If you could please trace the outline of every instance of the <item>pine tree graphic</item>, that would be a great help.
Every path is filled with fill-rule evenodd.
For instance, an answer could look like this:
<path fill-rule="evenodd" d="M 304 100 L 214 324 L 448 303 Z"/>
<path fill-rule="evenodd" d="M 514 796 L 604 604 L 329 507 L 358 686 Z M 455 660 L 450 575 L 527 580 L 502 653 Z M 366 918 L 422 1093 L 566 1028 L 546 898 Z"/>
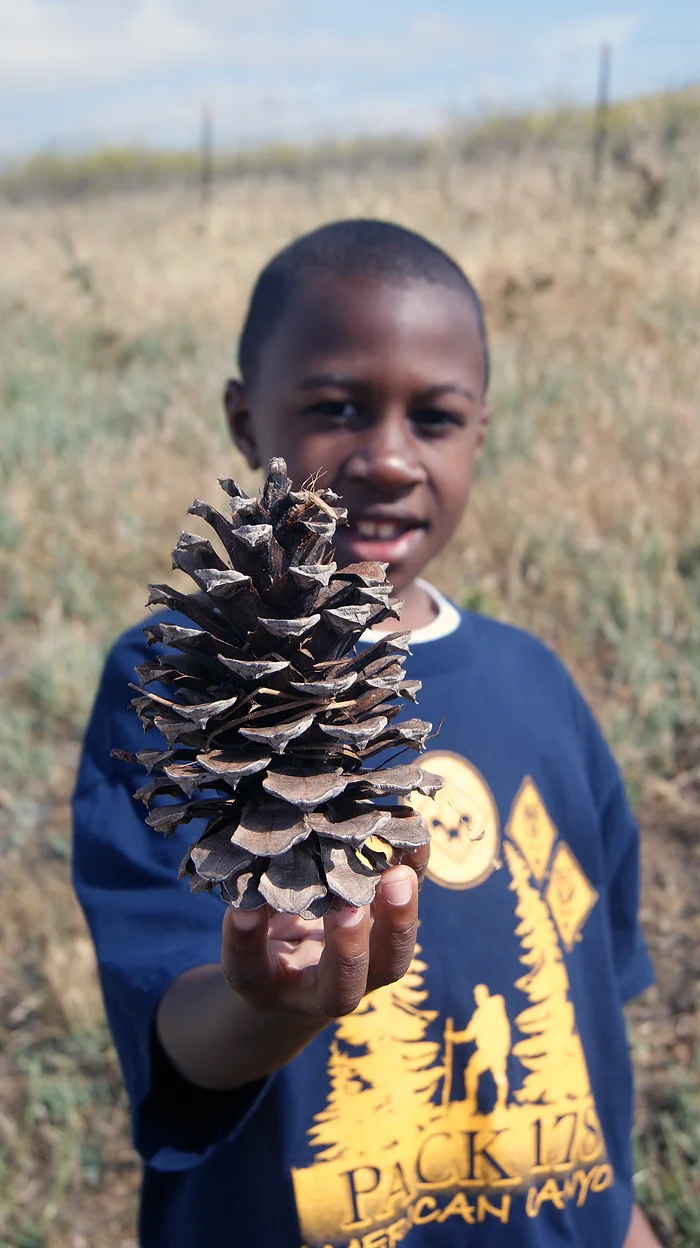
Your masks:
<path fill-rule="evenodd" d="M 316 1161 L 334 1161 L 345 1157 L 357 1162 L 367 1155 L 392 1148 L 406 1138 L 407 1133 L 419 1131 L 440 1112 L 432 1101 L 442 1076 L 442 1067 L 435 1064 L 441 1046 L 424 1038 L 429 1024 L 437 1017 L 436 1012 L 421 1008 L 428 995 L 423 986 L 424 963 L 418 959 L 419 948 L 404 979 L 370 995 L 355 1012 L 338 1023 L 328 1066 L 331 1088 L 325 1109 L 317 1115 L 308 1135 L 311 1145 L 320 1150 Z"/>
<path fill-rule="evenodd" d="M 512 880 L 510 887 L 517 893 L 516 915 L 520 921 L 516 931 L 524 951 L 520 960 L 529 969 L 514 985 L 526 994 L 531 1004 L 515 1019 L 516 1027 L 527 1037 L 513 1046 L 513 1053 L 530 1073 L 526 1076 L 522 1087 L 515 1095 L 520 1104 L 556 1104 L 590 1095 L 590 1085 L 584 1053 L 576 1027 L 574 1007 L 569 997 L 569 982 L 555 927 L 547 905 L 537 888 L 533 886 L 525 859 L 512 844 L 505 844 L 504 849 Z"/>

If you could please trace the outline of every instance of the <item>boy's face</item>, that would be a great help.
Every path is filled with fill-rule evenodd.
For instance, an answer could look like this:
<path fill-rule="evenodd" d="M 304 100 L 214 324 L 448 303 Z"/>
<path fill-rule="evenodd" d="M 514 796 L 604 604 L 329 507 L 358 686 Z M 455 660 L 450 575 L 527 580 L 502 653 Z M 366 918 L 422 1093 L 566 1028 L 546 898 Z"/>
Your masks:
<path fill-rule="evenodd" d="M 353 280 L 324 274 L 303 286 L 262 348 L 256 383 L 247 395 L 238 382 L 228 382 L 225 404 L 233 438 L 253 468 L 262 466 L 273 456 L 283 456 L 296 487 L 321 470 L 320 484 L 334 488 L 349 511 L 349 526 L 338 528 L 334 546 L 339 564 L 375 559 L 389 564 L 388 575 L 399 595 L 451 537 L 467 505 L 475 462 L 481 451 L 491 408 L 483 401 L 484 364 L 475 311 L 466 294 L 419 280 L 396 283 L 365 277 Z"/>

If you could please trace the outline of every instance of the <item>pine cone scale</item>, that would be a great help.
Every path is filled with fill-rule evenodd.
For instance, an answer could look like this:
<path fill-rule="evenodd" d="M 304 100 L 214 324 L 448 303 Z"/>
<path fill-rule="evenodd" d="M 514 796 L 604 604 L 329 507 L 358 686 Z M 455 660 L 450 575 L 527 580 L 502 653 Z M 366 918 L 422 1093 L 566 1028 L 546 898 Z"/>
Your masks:
<path fill-rule="evenodd" d="M 266 792 L 294 805 L 301 811 L 313 810 L 342 794 L 352 779 L 348 776 L 344 776 L 342 768 L 328 769 L 312 773 L 286 772 L 277 768 L 269 770 L 262 783 Z"/>
<path fill-rule="evenodd" d="M 232 843 L 229 825 L 191 847 L 188 856 L 195 868 L 198 875 L 215 883 L 220 883 L 236 874 L 240 874 L 253 863 L 255 855 Z"/>
<path fill-rule="evenodd" d="M 328 841 L 322 838 L 321 843 L 322 862 L 327 882 L 333 893 L 352 905 L 359 907 L 372 903 L 376 886 L 375 872 L 371 866 L 362 862 L 353 851 L 352 847 L 344 843 Z"/>
<path fill-rule="evenodd" d="M 259 890 L 265 899 L 275 910 L 285 913 L 298 913 L 307 910 L 312 903 L 325 897 L 327 891 L 325 882 L 321 878 L 314 858 L 299 845 L 295 845 L 288 852 L 273 860 L 265 870 L 260 879 Z"/>
<path fill-rule="evenodd" d="M 269 795 L 265 794 L 252 798 L 243 809 L 238 826 L 232 838 L 237 845 L 259 857 L 276 857 L 286 853 L 295 845 L 308 837 L 309 829 L 300 811 L 293 806 Z"/>
<path fill-rule="evenodd" d="M 271 754 L 266 752 L 260 753 L 245 753 L 237 751 L 214 750 L 197 755 L 197 760 L 206 770 L 231 782 L 236 783 L 241 779 L 265 770 L 271 761 Z"/>

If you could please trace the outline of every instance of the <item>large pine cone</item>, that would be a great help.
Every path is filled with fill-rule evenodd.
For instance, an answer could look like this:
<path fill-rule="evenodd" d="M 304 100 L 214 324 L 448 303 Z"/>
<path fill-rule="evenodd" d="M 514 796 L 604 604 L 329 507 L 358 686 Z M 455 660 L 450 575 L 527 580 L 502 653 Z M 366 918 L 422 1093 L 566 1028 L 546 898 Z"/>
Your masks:
<path fill-rule="evenodd" d="M 413 764 L 368 768 L 362 762 L 385 751 L 422 750 L 432 725 L 413 718 L 391 726 L 405 697 L 414 701 L 420 682 L 405 680 L 404 664 L 410 633 L 384 634 L 372 645 L 355 648 L 362 631 L 397 612 L 383 564 L 363 563 L 337 570 L 329 544 L 346 513 L 330 489 L 292 491 L 284 460 L 274 459 L 259 500 L 247 496 L 231 479 L 220 483 L 230 498 L 231 520 L 198 499 L 189 510 L 210 524 L 228 557 L 223 560 L 208 540 L 183 531 L 173 555 L 173 565 L 191 576 L 200 593 L 188 596 L 164 585 L 150 586 L 149 604 L 176 610 L 193 622 L 193 629 L 159 622 L 145 628 L 149 643 L 164 643 L 169 650 L 137 668 L 143 689 L 132 703 L 146 728 L 156 725 L 170 748 L 117 755 L 142 764 L 153 777 L 135 794 L 148 805 L 160 794 L 181 800 L 151 809 L 146 822 L 169 836 L 181 822 L 206 817 L 206 829 L 180 866 L 194 890 L 220 888 L 224 901 L 249 910 L 265 905 L 309 918 L 323 916 L 338 897 L 356 906 L 370 904 L 381 872 L 390 864 L 390 849 L 414 849 L 430 840 L 426 824 L 408 805 L 385 801 L 414 791 L 433 795 L 444 781 Z M 156 681 L 169 696 L 147 690 Z"/>

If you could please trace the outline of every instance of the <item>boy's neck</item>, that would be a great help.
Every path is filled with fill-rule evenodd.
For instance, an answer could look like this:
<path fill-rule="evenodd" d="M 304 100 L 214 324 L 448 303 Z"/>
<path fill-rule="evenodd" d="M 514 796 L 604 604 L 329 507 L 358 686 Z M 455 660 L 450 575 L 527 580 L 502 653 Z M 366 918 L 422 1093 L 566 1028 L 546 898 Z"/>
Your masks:
<path fill-rule="evenodd" d="M 393 632 L 399 628 L 414 631 L 426 627 L 436 618 L 438 611 L 435 601 L 422 585 L 416 581 L 412 581 L 400 590 L 395 589 L 393 597 L 403 603 L 399 622 L 391 618 L 387 618 L 372 630 L 378 632 Z"/>

